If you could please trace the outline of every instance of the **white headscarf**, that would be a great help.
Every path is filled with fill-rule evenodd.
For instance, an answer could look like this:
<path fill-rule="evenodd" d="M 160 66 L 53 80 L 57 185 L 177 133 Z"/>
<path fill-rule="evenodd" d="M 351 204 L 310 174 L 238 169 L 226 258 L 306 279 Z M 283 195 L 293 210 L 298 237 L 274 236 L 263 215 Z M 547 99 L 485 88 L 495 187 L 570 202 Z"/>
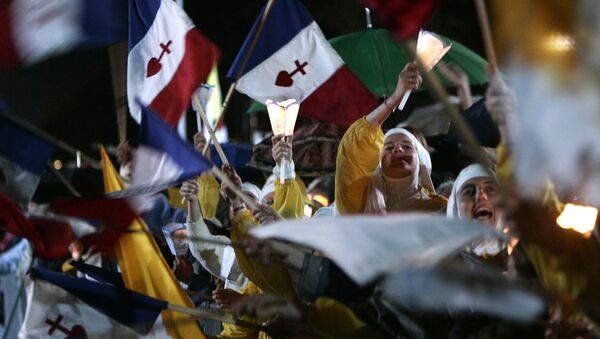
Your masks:
<path fill-rule="evenodd" d="M 394 211 L 402 210 L 409 205 L 413 199 L 428 199 L 427 194 L 423 193 L 419 188 L 424 187 L 433 192 L 435 191 L 430 177 L 431 167 L 431 159 L 429 154 L 425 148 L 408 130 L 401 128 L 395 128 L 388 131 L 384 136 L 384 141 L 393 135 L 402 134 L 408 137 L 415 148 L 417 156 L 417 170 L 409 176 L 405 178 L 391 178 L 384 175 L 380 161 L 372 177 L 370 178 L 367 192 L 365 212 L 369 213 L 378 214 L 385 213 L 387 210 Z"/>
<path fill-rule="evenodd" d="M 454 183 L 451 194 L 448 201 L 446 214 L 448 218 L 461 218 L 458 209 L 458 199 L 459 193 L 463 185 L 468 181 L 475 178 L 490 178 L 497 182 L 496 176 L 489 170 L 478 164 L 472 164 L 463 169 L 459 174 Z M 467 248 L 469 250 L 479 256 L 493 256 L 497 254 L 506 247 L 506 244 L 501 240 L 495 237 L 492 237 L 475 243 Z M 496 227 L 500 232 L 501 222 L 502 224 L 501 218 L 499 218 Z"/>
<path fill-rule="evenodd" d="M 458 196 L 461 189 L 464 184 L 468 181 L 474 178 L 490 178 L 497 182 L 495 175 L 493 175 L 491 171 L 482 166 L 478 164 L 473 164 L 466 167 L 460 172 L 453 185 L 452 191 L 448 199 L 446 214 L 448 218 L 459 218 L 458 203 Z"/>
<path fill-rule="evenodd" d="M 242 182 L 241 188 L 242 192 L 248 193 L 258 200 L 261 196 L 261 191 L 257 186 L 253 184 L 248 182 L 244 182 L 243 184 Z"/>
<path fill-rule="evenodd" d="M 275 174 L 272 174 L 267 180 L 262 189 L 259 197 L 260 203 L 264 203 L 263 199 L 269 194 L 275 191 L 275 184 L 276 178 L 277 178 Z"/>

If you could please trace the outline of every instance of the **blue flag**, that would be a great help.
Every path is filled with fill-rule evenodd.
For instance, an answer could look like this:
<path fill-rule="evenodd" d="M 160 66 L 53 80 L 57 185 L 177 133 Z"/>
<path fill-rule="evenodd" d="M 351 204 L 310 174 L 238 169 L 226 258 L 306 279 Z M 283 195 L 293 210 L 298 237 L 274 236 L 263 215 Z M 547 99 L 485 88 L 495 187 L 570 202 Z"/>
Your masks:
<path fill-rule="evenodd" d="M 126 190 L 109 194 L 111 197 L 130 196 L 146 193 L 157 192 L 194 177 L 208 170 L 214 165 L 211 161 L 205 158 L 189 143 L 181 138 L 174 129 L 167 124 L 160 116 L 149 108 L 142 105 L 141 116 L 139 145 L 134 158 L 132 181 L 131 185 Z"/>

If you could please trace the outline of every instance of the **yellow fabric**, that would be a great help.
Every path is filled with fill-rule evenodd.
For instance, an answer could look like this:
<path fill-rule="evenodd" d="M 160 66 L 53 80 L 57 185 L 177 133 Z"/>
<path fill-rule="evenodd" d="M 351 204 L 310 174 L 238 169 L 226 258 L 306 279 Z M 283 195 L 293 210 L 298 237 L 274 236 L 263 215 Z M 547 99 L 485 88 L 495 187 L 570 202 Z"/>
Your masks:
<path fill-rule="evenodd" d="M 218 337 L 225 339 L 234 339 L 267 338 L 266 334 L 255 330 L 244 327 L 237 326 L 233 324 L 222 323 L 223 329 Z M 247 282 L 244 286 L 240 291 L 244 296 L 253 295 L 258 295 L 263 293 L 260 288 L 251 282 Z M 242 317 L 241 320 L 251 322 L 255 322 L 252 318 Z"/>
<path fill-rule="evenodd" d="M 264 265 L 246 256 L 245 252 L 237 247 L 234 247 L 237 262 L 244 275 L 259 288 L 266 293 L 274 294 L 287 299 L 292 300 L 296 295 L 292 280 L 286 268 L 280 264 L 276 264 Z M 248 210 L 244 210 L 236 215 L 232 221 L 231 238 L 232 242 L 248 237 L 248 230 L 257 224 L 252 214 Z"/>
<path fill-rule="evenodd" d="M 320 297 L 309 307 L 307 317 L 308 324 L 320 337 L 329 338 L 385 338 L 383 334 L 370 327 L 358 318 L 348 307 L 337 301 L 326 297 Z"/>
<path fill-rule="evenodd" d="M 562 309 L 562 314 L 565 319 L 577 321 L 581 320 L 585 317 L 573 308 L 572 306 L 578 297 L 586 288 L 587 282 L 584 276 L 571 272 L 567 272 L 564 268 L 565 264 L 561 258 L 534 244 L 530 244 L 522 241 L 520 243 L 527 257 L 535 269 L 540 284 L 552 295 L 560 296 L 563 300 L 565 308 Z M 500 181 L 505 185 L 509 185 L 514 182 L 513 173 L 513 160 L 507 148 L 503 145 L 499 145 L 497 149 L 497 175 Z M 559 200 L 554 192 L 552 184 L 549 182 L 542 202 L 549 214 L 557 216 L 563 208 L 563 204 Z"/>
<path fill-rule="evenodd" d="M 307 200 L 306 189 L 304 183 L 300 178 L 296 177 L 296 180 L 287 180 L 282 184 L 279 179 L 276 179 L 275 184 L 275 196 L 271 207 L 286 219 L 302 219 L 304 216 L 304 207 Z"/>
<path fill-rule="evenodd" d="M 168 201 L 170 206 L 174 208 L 186 209 L 185 200 L 182 204 L 182 197 L 179 192 L 179 188 L 175 187 L 171 187 L 167 189 Z"/>
<path fill-rule="evenodd" d="M 221 115 L 222 101 L 222 95 L 220 85 L 219 75 L 218 70 L 218 65 L 219 64 L 215 63 L 212 68 L 206 80 L 206 84 L 214 86 L 213 90 L 208 100 L 206 107 L 206 115 L 212 127 L 216 132 L 221 126 L 215 126 L 218 120 Z"/>
<path fill-rule="evenodd" d="M 370 178 L 374 173 L 380 161 L 380 155 L 383 147 L 384 135 L 381 129 L 372 125 L 363 117 L 352 124 L 343 136 L 339 146 L 336 162 L 335 185 L 335 197 L 336 207 L 340 214 L 352 214 L 363 213 L 365 207 L 368 183 Z M 412 209 L 416 210 L 435 211 L 439 210 L 445 206 L 447 202 L 446 198 L 425 190 L 431 199 L 414 202 Z"/>
<path fill-rule="evenodd" d="M 170 303 L 194 308 L 193 304 L 172 273 L 169 267 L 162 256 L 154 239 L 150 234 L 148 228 L 139 216 L 131 225 L 129 229 L 133 231 L 142 231 L 123 234 L 115 245 L 115 253 L 125 286 L 129 289 Z M 180 313 L 164 310 L 161 314 L 168 334 L 173 338 L 206 338 L 194 318 Z M 108 193 L 123 190 L 124 186 L 117 173 L 105 150 L 101 147 L 102 166 L 105 192 Z"/>
<path fill-rule="evenodd" d="M 216 179 L 213 175 L 201 175 L 198 180 L 199 185 L 198 200 L 202 214 L 204 219 L 211 219 L 215 217 L 218 203 L 220 198 L 220 187 Z"/>

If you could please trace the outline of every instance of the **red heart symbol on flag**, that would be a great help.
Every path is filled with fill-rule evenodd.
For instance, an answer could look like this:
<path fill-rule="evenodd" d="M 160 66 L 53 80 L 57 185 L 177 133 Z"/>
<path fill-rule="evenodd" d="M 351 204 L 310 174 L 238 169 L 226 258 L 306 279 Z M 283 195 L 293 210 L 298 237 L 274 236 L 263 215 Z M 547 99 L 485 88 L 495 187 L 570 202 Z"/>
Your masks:
<path fill-rule="evenodd" d="M 275 82 L 275 85 L 282 87 L 288 87 L 292 86 L 293 82 L 293 80 L 290 74 L 286 71 L 280 71 Z"/>
<path fill-rule="evenodd" d="M 148 78 L 156 74 L 161 71 L 162 66 L 160 62 L 157 58 L 153 57 L 149 61 L 147 65 L 147 72 L 146 77 Z"/>
<path fill-rule="evenodd" d="M 81 339 L 87 339 L 87 334 L 85 330 L 82 326 L 78 325 L 74 325 L 76 326 L 73 326 L 69 334 L 70 335 L 67 335 L 65 339 L 76 339 L 74 338 Z"/>

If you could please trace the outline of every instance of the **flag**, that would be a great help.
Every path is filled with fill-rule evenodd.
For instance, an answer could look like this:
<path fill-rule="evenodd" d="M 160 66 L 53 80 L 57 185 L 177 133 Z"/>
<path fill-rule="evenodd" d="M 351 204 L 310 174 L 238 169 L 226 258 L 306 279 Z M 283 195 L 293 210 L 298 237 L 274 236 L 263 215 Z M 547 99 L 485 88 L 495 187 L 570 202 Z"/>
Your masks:
<path fill-rule="evenodd" d="M 183 112 L 189 108 L 191 95 L 200 83 L 205 81 L 211 69 L 221 55 L 219 49 L 200 32 L 174 0 L 129 0 L 129 48 L 127 74 L 127 89 L 130 113 L 136 121 L 141 122 L 141 107 L 137 98 L 157 112 L 173 127 L 178 123 Z"/>
<path fill-rule="evenodd" d="M 50 210 L 59 214 L 99 221 L 104 225 L 120 228 L 127 228 L 137 216 L 125 198 L 118 199 L 96 198 L 60 198 L 51 203 Z"/>
<path fill-rule="evenodd" d="M 70 265 L 76 268 L 80 272 L 97 281 L 105 284 L 109 284 L 118 287 L 125 288 L 121 275 L 119 272 L 107 270 L 100 267 L 88 264 L 80 260 L 70 262 Z"/>
<path fill-rule="evenodd" d="M 432 265 L 459 249 L 481 238 L 497 233 L 492 229 L 482 224 L 466 220 L 448 219 L 442 216 L 413 213 L 385 216 L 324 217 L 324 218 L 279 222 L 252 230 L 251 234 L 259 238 L 270 238 L 288 241 L 318 250 L 333 261 L 351 278 L 359 285 L 365 285 L 381 275 L 395 272 L 403 268 L 422 265 Z"/>
<path fill-rule="evenodd" d="M 11 199 L 7 197 L 4 193 L 0 192 L 0 227 L 15 235 L 26 238 L 34 245 L 34 255 L 46 259 L 58 259 L 63 258 L 69 255 L 68 247 L 75 238 L 73 231 L 68 223 L 51 221 L 39 218 L 28 219 Z"/>
<path fill-rule="evenodd" d="M 381 21 L 383 26 L 388 28 L 395 39 L 400 40 L 405 40 L 414 36 L 425 24 L 432 16 L 437 6 L 436 0 L 396 0 L 392 1 L 386 0 L 360 0 L 359 2 L 371 9 L 377 14 Z"/>
<path fill-rule="evenodd" d="M 193 307 L 193 303 L 179 284 L 161 254 L 159 249 L 146 224 L 139 217 L 134 220 L 129 229 L 131 232 L 121 236 L 115 246 L 115 252 L 125 286 L 134 291 L 175 304 Z M 202 331 L 194 320 L 188 316 L 169 311 L 162 311 L 162 317 L 167 327 L 167 331 L 170 336 L 176 338 L 204 338 Z M 101 150 L 102 165 L 105 191 L 107 193 L 123 190 L 124 186 L 103 147 Z"/>
<path fill-rule="evenodd" d="M 221 114 L 222 102 L 222 95 L 220 85 L 218 69 L 217 64 L 215 64 L 212 69 L 207 79 L 206 84 L 202 84 L 197 90 L 196 92 L 208 119 L 217 139 L 220 143 L 224 143 L 228 141 L 228 132 L 227 127 L 224 123 L 224 120 L 219 120 Z M 207 140 L 211 137 L 207 129 L 204 130 L 204 135 Z M 206 100 L 202 100 L 203 96 Z M 219 125 L 216 124 L 220 121 Z"/>
<path fill-rule="evenodd" d="M 379 104 L 374 96 L 350 70 L 325 38 L 319 27 L 310 14 L 298 0 L 274 1 L 259 37 L 237 84 L 237 90 L 262 103 L 269 99 L 277 102 L 295 98 L 300 104 L 300 115 L 347 127 L 359 118 L 368 113 Z M 231 80 L 237 77 L 252 40 L 257 31 L 264 7 L 253 26 L 227 75 Z"/>
<path fill-rule="evenodd" d="M 195 150 L 193 146 L 179 136 L 175 130 L 168 125 L 155 113 L 147 107 L 142 106 L 142 112 L 139 139 L 139 145 L 134 158 L 132 180 L 131 185 L 125 190 L 109 194 L 112 198 L 139 195 L 143 193 L 157 192 L 196 176 L 212 167 L 212 163 Z"/>
<path fill-rule="evenodd" d="M 125 40 L 127 36 L 127 7 L 122 0 L 53 0 L 39 1 L 17 0 L 5 0 L 0 3 L 0 72 L 34 64 L 54 55 L 60 54 L 78 48 L 103 46 Z"/>
<path fill-rule="evenodd" d="M 105 255 L 111 256 L 114 243 L 123 232 L 123 229 L 105 228 L 101 232 L 83 220 L 59 215 L 34 215 L 26 217 L 12 200 L 0 191 L 0 228 L 20 237 L 26 238 L 33 244 L 35 257 L 47 259 L 61 259 L 70 256 L 69 247 L 75 240 L 79 240 L 87 248 L 93 246 Z"/>
<path fill-rule="evenodd" d="M 43 337 L 76 338 L 144 338 L 148 335 L 160 338 L 167 337 L 160 314 L 167 306 L 166 302 L 154 299 L 144 295 L 110 285 L 96 282 L 86 279 L 72 277 L 40 268 L 32 268 L 30 276 L 26 280 L 27 297 L 28 305 L 23 324 L 19 333 L 19 338 L 39 338 Z"/>
<path fill-rule="evenodd" d="M 48 162 L 54 151 L 54 147 L 45 140 L 34 134 L 24 129 L 3 115 L 11 114 L 4 109 L 0 108 L 0 111 L 4 111 L 0 117 L 0 169 L 3 179 L 0 185 L 7 194 L 24 210 L 25 210 L 37 188 L 40 178 L 47 166 Z M 2 103 L 0 99 L 0 107 Z"/>

